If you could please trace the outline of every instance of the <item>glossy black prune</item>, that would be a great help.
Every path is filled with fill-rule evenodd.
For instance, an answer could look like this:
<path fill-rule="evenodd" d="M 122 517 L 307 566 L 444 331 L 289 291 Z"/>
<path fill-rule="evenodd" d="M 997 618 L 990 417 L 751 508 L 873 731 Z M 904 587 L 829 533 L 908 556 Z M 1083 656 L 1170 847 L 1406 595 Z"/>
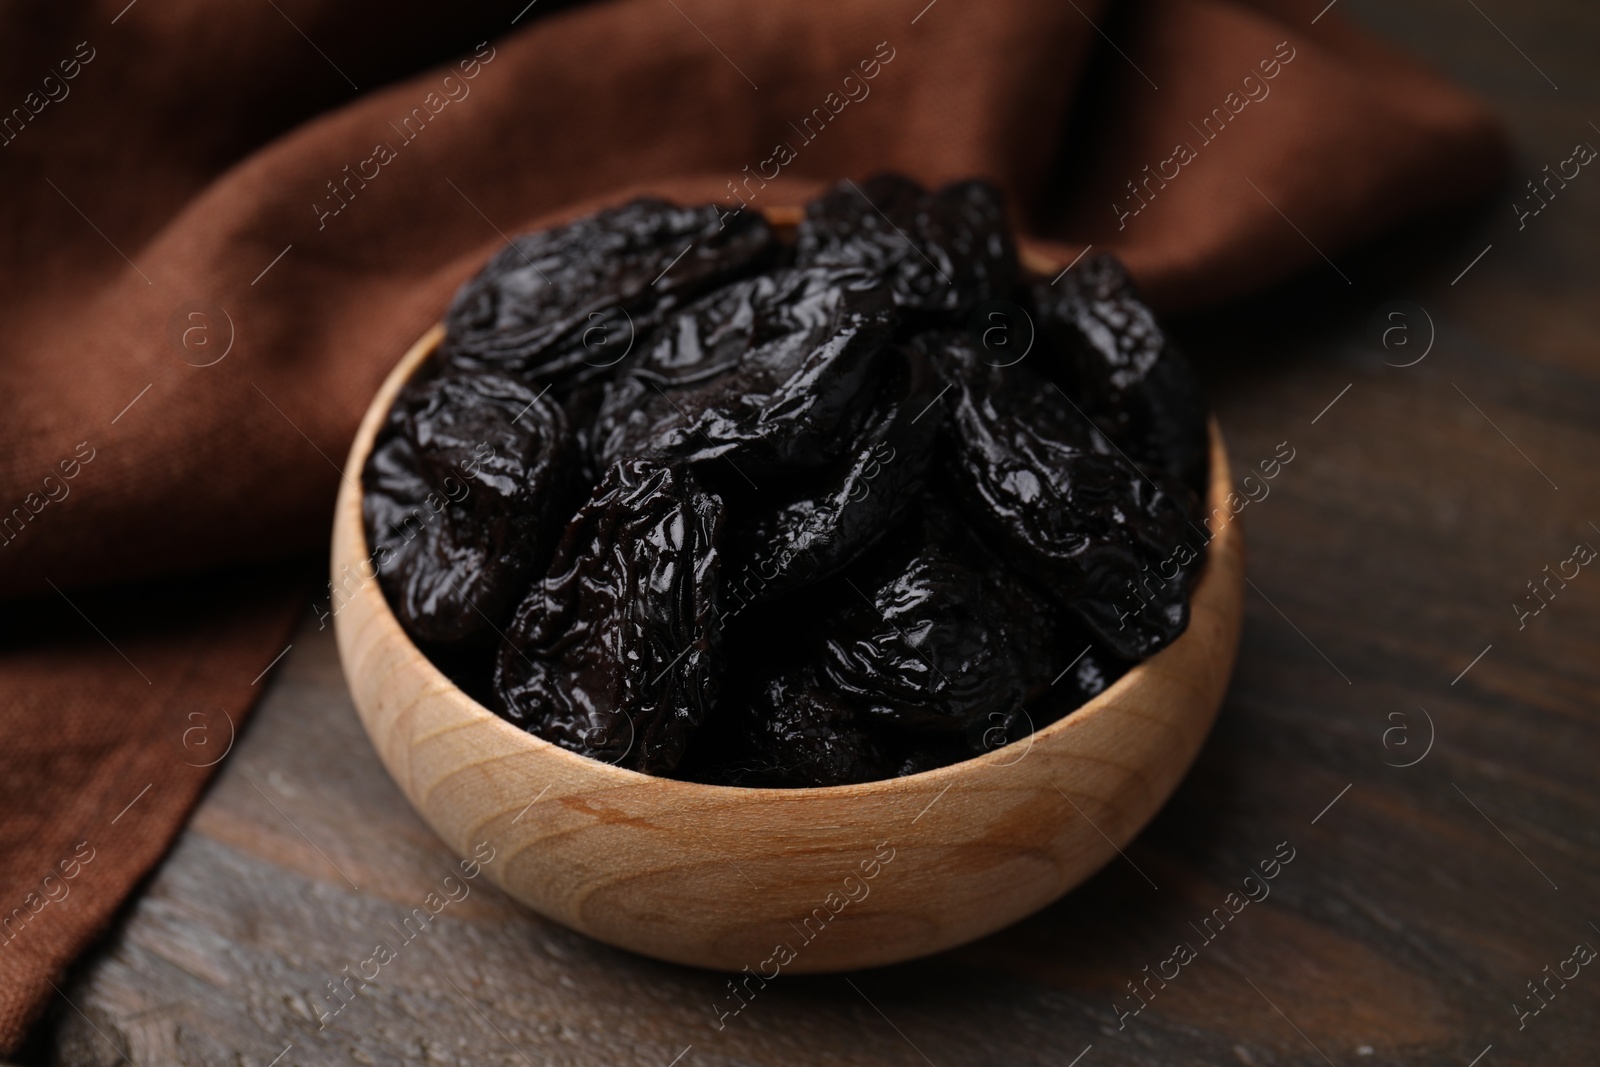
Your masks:
<path fill-rule="evenodd" d="M 1002 728 L 989 735 L 990 748 L 1018 742 L 1031 733 L 1056 721 L 1106 690 L 1132 666 L 1131 662 L 1120 658 L 1098 643 L 1084 626 L 1069 614 L 1055 618 L 1054 641 L 1051 651 L 1048 688 L 1031 700 L 1013 720 L 997 724 Z"/>
<path fill-rule="evenodd" d="M 651 774 L 675 770 L 692 732 L 716 701 L 720 676 L 717 595 L 719 556 L 716 546 L 723 515 L 722 500 L 703 490 L 689 468 L 632 458 L 613 466 L 564 532 L 549 571 L 519 605 L 497 659 L 495 685 L 502 715 L 538 736 L 585 755 Z"/>
<path fill-rule="evenodd" d="M 887 776 L 894 767 L 886 762 L 879 742 L 859 724 L 854 707 L 819 684 L 814 668 L 804 667 L 771 676 L 757 686 L 723 726 L 735 734 L 734 755 L 712 773 L 717 784 L 771 787 L 831 786 L 871 780 Z"/>
<path fill-rule="evenodd" d="M 879 399 L 849 454 L 810 478 L 799 492 L 788 489 L 740 502 L 749 518 L 728 528 L 729 582 L 723 599 L 729 612 L 766 601 L 828 577 L 870 549 L 902 518 L 921 492 L 943 413 L 937 406 L 937 381 L 921 352 L 910 350 L 893 354 L 897 364 L 886 376 Z"/>
<path fill-rule="evenodd" d="M 963 741 L 936 736 L 914 745 L 900 756 L 893 777 L 903 777 L 936 769 L 973 757 L 974 751 Z"/>
<path fill-rule="evenodd" d="M 561 408 L 510 377 L 485 372 L 432 378 L 408 386 L 399 397 L 363 475 L 366 526 L 380 583 L 406 629 L 423 641 L 460 642 L 505 625 L 510 609 L 534 573 L 543 567 L 560 521 L 552 522 L 551 508 L 563 507 L 571 475 L 572 437 Z"/>
<path fill-rule="evenodd" d="M 515 371 L 534 383 L 555 382 L 559 387 L 602 376 L 622 358 L 626 349 L 654 329 L 664 316 L 703 293 L 768 265 L 780 251 L 771 230 L 757 212 L 724 213 L 714 206 L 678 207 L 656 199 L 639 199 L 562 226 L 518 237 L 460 289 L 446 316 L 447 335 L 439 358 L 450 367 L 486 367 Z"/>
<path fill-rule="evenodd" d="M 872 395 L 871 385 L 882 367 L 879 357 L 892 336 L 897 319 L 888 292 L 860 270 L 783 270 L 732 284 L 665 321 L 651 343 L 623 376 L 609 383 L 593 434 L 593 450 L 604 465 L 628 455 L 650 455 L 681 462 L 704 463 L 722 457 L 747 480 L 777 469 L 815 467 L 843 453 Z"/>
<path fill-rule="evenodd" d="M 449 676 L 512 723 L 571 751 L 643 772 L 723 785 L 774 787 L 835 786 L 916 773 L 1004 749 L 1022 759 L 1033 733 L 1078 708 L 1185 629 L 1207 462 L 1206 414 L 1195 377 L 1113 259 L 1096 255 L 1050 283 L 1022 276 L 997 190 L 976 180 L 929 191 L 900 176 L 841 183 L 809 206 L 790 247 L 756 214 L 643 200 L 515 241 L 459 292 L 433 373 L 404 388 L 363 472 L 367 526 L 382 585 L 405 629 Z"/>
<path fill-rule="evenodd" d="M 846 180 L 809 205 L 797 232 L 796 259 L 801 266 L 858 266 L 886 279 L 897 305 L 916 316 L 960 324 L 980 303 L 1011 296 L 1017 273 L 1016 251 L 1005 220 L 1000 192 L 986 181 L 958 181 L 931 192 L 899 175 L 879 175 L 859 185 Z"/>
<path fill-rule="evenodd" d="M 918 518 L 866 566 L 842 575 L 841 606 L 824 640 L 822 676 L 835 692 L 852 700 L 865 720 L 884 728 L 927 736 L 959 737 L 973 754 L 987 750 L 996 728 L 1006 732 L 1026 701 L 1047 685 L 1055 635 L 1045 602 L 979 547 L 946 509 L 929 500 Z"/>
<path fill-rule="evenodd" d="M 1087 632 L 1068 618 L 1054 618 L 1047 611 L 1034 619 L 1051 637 L 1048 648 L 1034 650 L 1047 669 L 1035 673 L 1035 687 L 1018 704 L 993 706 L 984 715 L 981 734 L 975 729 L 959 738 L 919 732 L 900 747 L 896 777 L 921 772 L 985 753 L 1010 748 L 1002 763 L 1007 764 L 1025 759 L 1033 734 L 1067 715 L 1101 693 L 1125 673 L 1130 665 L 1093 643 Z M 1039 679 L 1049 679 L 1041 688 Z"/>
<path fill-rule="evenodd" d="M 1053 352 L 1065 378 L 1064 387 L 1101 430 L 1135 461 L 1164 473 L 1204 495 L 1207 466 L 1206 411 L 1199 383 L 1188 360 L 1169 342 L 1151 310 L 1139 301 L 1125 270 L 1117 260 L 1104 254 L 1090 257 L 1054 284 L 1038 283 L 1031 287 L 1041 345 Z"/>
<path fill-rule="evenodd" d="M 1140 659 L 1169 644 L 1187 625 L 1189 574 L 1170 559 L 1188 535 L 1195 500 L 1192 490 L 1161 472 L 1146 473 L 1106 444 L 1103 436 L 1056 386 L 1021 363 L 1001 369 L 986 360 L 984 351 L 965 335 L 945 334 L 923 338 L 935 367 L 951 386 L 953 434 L 946 468 L 970 518 L 1006 548 L 1007 559 L 1075 613 L 1103 643 L 1123 658 Z"/>

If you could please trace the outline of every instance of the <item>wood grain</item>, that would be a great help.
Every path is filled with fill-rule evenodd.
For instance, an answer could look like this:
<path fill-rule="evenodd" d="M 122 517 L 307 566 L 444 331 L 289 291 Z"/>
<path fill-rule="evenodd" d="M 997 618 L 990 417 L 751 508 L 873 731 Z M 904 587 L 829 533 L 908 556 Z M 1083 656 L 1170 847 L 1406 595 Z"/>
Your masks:
<path fill-rule="evenodd" d="M 76 1065 L 133 1063 L 264 1067 L 293 1043 L 276 1067 L 358 1064 L 628 1065 L 694 1067 L 991 1067 L 1008 1064 L 1098 1067 L 1467 1067 L 1583 1067 L 1594 1062 L 1600 1023 L 1600 977 L 1586 970 L 1520 1030 L 1511 1002 L 1582 939 L 1600 947 L 1600 802 L 1594 775 L 1600 744 L 1600 581 L 1587 570 L 1521 631 L 1509 605 L 1542 566 L 1562 559 L 1600 523 L 1600 321 L 1594 310 L 1600 191 L 1586 176 L 1519 232 L 1506 193 L 1478 217 L 1415 230 L 1336 261 L 1355 287 L 1325 267 L 1264 298 L 1177 326 L 1201 369 L 1237 467 L 1255 466 L 1286 439 L 1298 452 L 1263 501 L 1249 505 L 1250 581 L 1238 667 L 1215 728 L 1173 799 L 1116 861 L 1053 905 L 977 942 L 924 960 L 850 975 L 780 977 L 717 1029 L 717 1011 L 731 1004 L 723 976 L 614 950 L 534 914 L 486 884 L 446 911 L 323 1031 L 310 1000 L 436 887 L 455 859 L 416 816 L 372 752 L 346 695 L 331 636 L 310 619 L 193 823 L 100 953 L 61 988 L 87 1019 L 60 998 L 31 1061 Z M 1600 36 L 1600 9 L 1574 0 L 1479 5 L 1517 45 L 1457 0 L 1340 0 L 1337 12 L 1354 13 L 1495 101 L 1519 142 L 1518 187 L 1600 118 L 1592 51 Z M 1154 968 L 1283 840 L 1299 850 L 1262 903 L 1251 903 L 1122 1030 L 1112 1006 L 1131 1004 L 1125 983 Z M 1398 297 L 1420 302 L 1438 327 L 1434 351 L 1414 368 L 1370 340 L 1368 319 Z M 1521 48 L 1562 87 L 1555 93 L 1516 51 Z M 1418 708 L 1433 716 L 1433 748 L 1409 768 L 1430 733 Z M 1490 243 L 1495 247 L 1454 286 L 1450 282 Z"/>
<path fill-rule="evenodd" d="M 1080 709 L 1019 742 L 934 772 L 852 786 L 787 790 L 719 787 L 652 777 L 579 756 L 513 727 L 458 690 L 406 637 L 372 576 L 358 485 L 346 478 L 336 509 L 331 570 L 348 594 L 333 621 L 355 706 L 378 754 L 412 804 L 458 856 L 495 855 L 485 869 L 492 882 L 539 912 L 600 940 L 665 960 L 767 976 L 878 966 L 936 952 L 998 930 L 1052 901 L 1102 867 L 1156 814 L 1192 761 L 1219 708 L 1236 653 L 1243 589 L 1243 545 L 1238 522 L 1220 522 L 1193 597 L 1190 626 L 1179 639 Z M 379 391 L 353 443 L 346 469 L 360 470 L 399 389 L 424 366 L 443 334 L 435 327 L 402 359 Z M 1230 477 L 1220 435 L 1213 425 L 1210 506 L 1227 515 Z M 1062 671 L 1077 652 L 1062 649 Z"/>

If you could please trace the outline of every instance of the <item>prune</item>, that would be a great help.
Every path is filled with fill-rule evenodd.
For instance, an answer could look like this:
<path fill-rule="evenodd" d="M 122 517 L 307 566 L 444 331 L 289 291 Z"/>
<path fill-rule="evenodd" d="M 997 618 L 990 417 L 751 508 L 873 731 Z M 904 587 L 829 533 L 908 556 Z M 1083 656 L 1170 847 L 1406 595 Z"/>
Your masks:
<path fill-rule="evenodd" d="M 1145 657 L 1172 641 L 1187 625 L 1189 574 L 1173 563 L 1170 576 L 1160 572 L 1187 535 L 1193 501 L 1192 490 L 1159 472 L 1153 477 L 1104 444 L 1104 439 L 1074 408 L 1065 394 L 1052 401 L 1052 385 L 1023 364 L 1000 369 L 985 360 L 983 350 L 962 334 L 942 334 L 924 339 L 934 365 L 952 387 L 953 405 L 949 473 L 970 517 L 1008 549 L 1008 559 L 1074 612 L 1115 653 L 1131 660 Z"/>
<path fill-rule="evenodd" d="M 1132 459 L 1166 474 L 1204 495 L 1207 466 L 1206 412 L 1199 384 L 1187 359 L 1169 343 L 1151 311 L 1139 301 L 1123 266 L 1109 255 L 1095 255 L 1064 275 L 1056 285 L 1035 284 L 1031 291 L 1039 317 L 1038 327 L 1044 349 L 1054 353 L 1065 374 L 1064 386 L 1095 424 Z"/>
<path fill-rule="evenodd" d="M 713 771 L 717 783 L 744 786 L 789 787 L 841 785 L 884 777 L 891 771 L 876 740 L 858 722 L 852 705 L 826 691 L 819 683 L 813 669 L 805 667 L 772 676 L 757 686 L 723 726 L 736 737 L 735 755 Z"/>
<path fill-rule="evenodd" d="M 1080 624 L 1041 605 L 1038 596 L 1012 576 L 999 587 L 1008 611 L 1015 620 L 1028 620 L 1035 629 L 1017 634 L 1015 645 L 1030 665 L 1025 693 L 990 703 L 959 737 L 921 729 L 899 735 L 892 746 L 897 762 L 896 777 L 921 772 L 1016 744 L 1020 749 L 1009 761 L 1024 758 L 1029 735 L 1053 723 L 1101 693 L 1130 666 L 1094 643 Z"/>
<path fill-rule="evenodd" d="M 450 367 L 490 367 L 517 372 L 533 383 L 556 382 L 558 387 L 604 375 L 634 339 L 644 337 L 669 313 L 697 295 L 766 266 L 780 251 L 771 230 L 758 213 L 722 213 L 713 205 L 681 208 L 655 199 L 639 199 L 556 228 L 518 237 L 460 289 L 446 317 L 447 337 L 439 357 Z"/>
<path fill-rule="evenodd" d="M 822 675 L 829 685 L 856 705 L 866 720 L 883 727 L 926 735 L 955 735 L 964 740 L 970 752 L 982 752 L 993 740 L 992 730 L 1008 731 L 1026 700 L 1048 685 L 1054 638 L 1048 608 L 1038 596 L 981 550 L 945 509 L 930 501 L 922 516 L 863 570 L 842 575 L 844 605 L 826 636 Z"/>
<path fill-rule="evenodd" d="M 1013 762 L 1025 757 L 1028 735 L 1053 723 L 1104 691 L 1128 669 L 1129 664 L 1094 644 L 1082 628 L 1065 618 L 1056 620 L 1050 649 L 1043 651 L 1041 661 L 1049 667 L 1035 675 L 1034 693 L 1016 705 L 992 707 L 984 716 L 982 732 L 973 741 L 974 730 L 959 738 L 919 732 L 901 746 L 895 776 L 903 776 L 936 768 L 979 754 L 1017 745 L 1021 751 L 1008 759 Z M 1047 679 L 1049 683 L 1039 692 L 1038 679 Z M 1047 613 L 1040 621 L 1051 618 Z"/>
<path fill-rule="evenodd" d="M 1065 710 L 1072 710 L 1106 690 L 1126 672 L 1130 664 L 1095 646 L 1086 634 L 1063 636 L 1061 645 L 1064 654 L 1071 653 L 1072 648 L 1081 642 L 1083 646 L 1051 686 L 1067 696 Z M 1059 712 L 1046 720 L 1039 720 L 1038 726 L 1060 717 Z"/>
<path fill-rule="evenodd" d="M 363 474 L 365 519 L 379 581 L 404 626 L 420 640 L 455 643 L 501 626 L 533 573 L 543 565 L 553 541 L 549 509 L 563 504 L 570 476 L 571 434 L 561 408 L 513 379 L 488 372 L 428 379 L 404 389 Z"/>
<path fill-rule="evenodd" d="M 924 741 L 910 748 L 900 759 L 894 773 L 894 777 L 902 777 L 935 769 L 972 757 L 974 752 L 963 743 L 945 738 Z"/>
<path fill-rule="evenodd" d="M 1093 256 L 1051 283 L 1022 276 L 997 189 L 975 180 L 928 191 L 902 177 L 842 183 L 810 205 L 789 246 L 756 214 L 643 200 L 512 242 L 457 294 L 434 370 L 403 390 L 363 470 L 366 519 L 381 582 L 404 628 L 443 671 L 513 724 L 566 749 L 635 770 L 726 786 L 835 786 L 921 772 L 1016 744 L 1092 698 L 1183 631 L 1198 561 L 1190 547 L 1207 478 L 1206 414 L 1195 377 L 1113 259 Z M 1006 325 L 1004 358 L 989 359 L 996 315 Z"/>
<path fill-rule="evenodd" d="M 649 347 L 625 375 L 609 384 L 594 431 L 595 453 L 605 464 L 627 455 L 649 455 L 699 464 L 722 456 L 748 479 L 782 468 L 815 467 L 841 454 L 870 398 L 872 382 L 882 366 L 879 357 L 893 334 L 896 318 L 888 293 L 860 270 L 784 270 L 731 285 L 666 321 Z"/>
<path fill-rule="evenodd" d="M 538 736 L 579 753 L 649 773 L 667 773 L 677 766 L 691 733 L 715 701 L 719 685 L 718 537 L 723 516 L 722 500 L 702 489 L 691 470 L 648 459 L 632 459 L 615 464 L 563 533 L 549 571 L 519 605 L 496 663 L 495 685 L 502 715 Z"/>
<path fill-rule="evenodd" d="M 936 380 L 920 351 L 899 352 L 899 366 L 886 378 L 880 401 L 849 454 L 816 477 L 799 493 L 788 491 L 744 502 L 748 521 L 729 531 L 730 582 L 724 599 L 731 611 L 770 599 L 828 577 L 872 547 L 898 522 L 921 492 L 943 413 L 937 406 Z"/>
<path fill-rule="evenodd" d="M 808 206 L 797 233 L 796 260 L 802 266 L 858 266 L 886 279 L 897 305 L 920 317 L 962 321 L 981 303 L 1011 295 L 1017 272 L 1015 247 L 1006 225 L 999 191 L 983 181 L 959 181 L 932 192 L 898 175 L 879 175 L 858 186 L 844 181 Z"/>

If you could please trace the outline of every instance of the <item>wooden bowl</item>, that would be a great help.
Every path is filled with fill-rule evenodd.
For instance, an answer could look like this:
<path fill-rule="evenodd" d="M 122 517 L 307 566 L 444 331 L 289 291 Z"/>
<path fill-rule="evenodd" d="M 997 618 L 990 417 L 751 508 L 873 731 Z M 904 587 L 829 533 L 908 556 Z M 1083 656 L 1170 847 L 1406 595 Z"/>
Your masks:
<path fill-rule="evenodd" d="M 836 971 L 891 963 L 947 949 L 1008 925 L 1056 899 L 1116 856 L 1160 809 L 1195 757 L 1221 703 L 1237 649 L 1243 590 L 1243 547 L 1238 523 L 1225 523 L 1211 542 L 1185 634 L 1083 707 L 1021 741 L 955 765 L 892 780 L 825 788 L 763 789 L 714 786 L 653 777 L 579 756 L 513 727 L 464 694 L 412 645 L 373 579 L 356 481 L 397 391 L 437 347 L 444 331 L 436 326 L 407 353 L 376 395 L 351 448 L 335 514 L 332 573 L 353 590 L 334 617 L 345 676 L 364 727 L 388 771 L 429 826 L 461 857 L 494 855 L 482 870 L 495 885 L 547 917 L 613 945 L 674 962 L 756 974 Z M 1213 423 L 1210 507 L 1221 506 L 1230 486 L 1224 447 Z"/>

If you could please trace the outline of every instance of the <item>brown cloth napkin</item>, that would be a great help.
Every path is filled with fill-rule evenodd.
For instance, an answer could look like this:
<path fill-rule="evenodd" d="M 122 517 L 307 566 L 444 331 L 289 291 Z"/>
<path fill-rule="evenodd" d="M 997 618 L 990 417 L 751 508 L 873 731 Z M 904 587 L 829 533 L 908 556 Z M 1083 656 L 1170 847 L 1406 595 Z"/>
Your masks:
<path fill-rule="evenodd" d="M 893 168 L 928 183 L 985 175 L 1008 191 L 1019 223 L 1072 256 L 1089 244 L 1121 255 L 1158 308 L 1186 309 L 1250 292 L 1422 212 L 1454 209 L 1485 193 L 1506 167 L 1505 139 L 1480 103 L 1316 4 L 1282 0 L 987 0 L 779 0 L 616 0 L 587 4 L 282 1 L 226 5 L 101 0 L 82 4 L 9 6 L 0 15 L 0 396 L 0 723 L 0 1052 L 14 1048 L 64 972 L 168 846 L 306 610 L 306 584 L 273 563 L 323 552 L 347 443 L 376 385 L 408 345 L 439 317 L 455 287 L 514 233 L 644 191 L 756 208 L 801 201 L 829 181 Z"/>

